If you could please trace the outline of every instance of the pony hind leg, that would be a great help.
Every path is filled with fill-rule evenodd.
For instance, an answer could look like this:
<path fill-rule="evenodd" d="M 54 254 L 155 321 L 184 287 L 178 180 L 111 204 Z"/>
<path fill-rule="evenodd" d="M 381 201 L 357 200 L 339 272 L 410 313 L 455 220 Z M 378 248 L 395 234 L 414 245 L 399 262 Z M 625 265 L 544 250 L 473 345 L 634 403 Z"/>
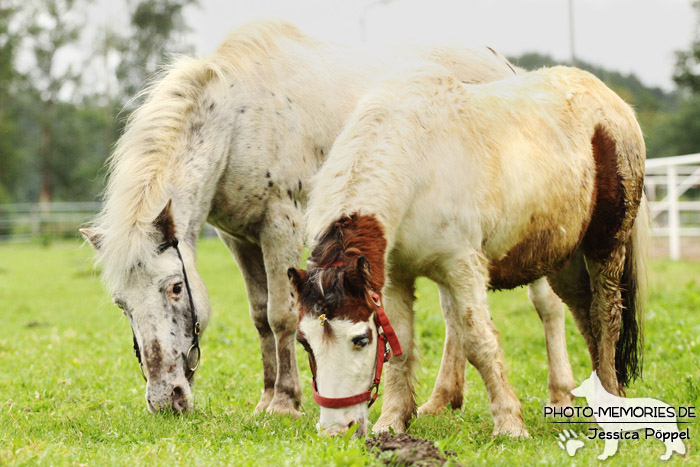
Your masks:
<path fill-rule="evenodd" d="M 463 321 L 463 315 L 455 303 L 449 290 L 442 285 L 438 285 L 440 302 L 445 322 L 446 334 L 442 358 L 438 375 L 430 399 L 418 409 L 418 416 L 429 414 L 436 414 L 444 410 L 448 404 L 454 409 L 462 407 L 465 378 L 466 355 L 465 350 L 466 341 L 464 329 L 466 325 Z"/>
<path fill-rule="evenodd" d="M 605 389 L 612 394 L 620 395 L 623 389 L 618 382 L 615 358 L 617 345 L 622 325 L 622 308 L 621 281 L 624 270 L 625 260 L 625 245 L 620 245 L 604 260 L 600 261 L 586 258 L 586 263 L 589 271 L 593 298 L 591 306 L 591 319 L 598 343 L 598 365 L 597 369 L 598 375 Z"/>
<path fill-rule="evenodd" d="M 457 307 L 462 312 L 466 339 L 465 349 L 468 360 L 476 368 L 485 384 L 488 393 L 490 410 L 494 421 L 493 435 L 505 434 L 516 437 L 529 437 L 521 413 L 521 404 L 507 380 L 504 367 L 504 355 L 498 339 L 498 333 L 491 320 L 487 305 L 487 294 L 488 272 L 486 259 L 476 251 L 465 258 L 456 262 L 457 270 L 451 271 L 447 276 L 448 286 Z"/>
<path fill-rule="evenodd" d="M 575 384 L 567 350 L 565 331 L 565 307 L 561 299 L 557 296 L 543 277 L 528 285 L 528 295 L 536 310 L 543 325 L 549 366 L 548 386 L 550 394 L 549 405 L 556 407 L 568 407 L 572 405 L 574 397 L 571 392 Z"/>
<path fill-rule="evenodd" d="M 300 416 L 299 408 L 301 404 L 301 388 L 296 356 L 296 330 L 297 318 L 294 311 L 291 287 L 286 271 L 292 265 L 297 265 L 301 262 L 302 250 L 301 214 L 291 204 L 271 203 L 268 207 L 266 218 L 260 236 L 268 287 L 268 319 L 276 342 L 277 371 L 273 398 L 266 411 L 270 413 Z"/>
<path fill-rule="evenodd" d="M 555 274 L 550 275 L 547 279 L 554 292 L 566 305 L 570 310 L 577 326 L 586 343 L 591 361 L 592 370 L 596 370 L 598 366 L 598 348 L 597 327 L 595 332 L 590 313 L 592 301 L 592 295 L 590 285 L 590 280 L 582 250 L 578 249 L 567 264 Z"/>
<path fill-rule="evenodd" d="M 218 231 L 219 235 L 234 256 L 244 279 L 249 305 L 250 315 L 258 332 L 262 357 L 263 369 L 263 383 L 264 387 L 261 398 L 255 408 L 255 414 L 266 410 L 273 398 L 277 369 L 275 338 L 269 323 L 267 315 L 267 300 L 268 296 L 266 275 L 264 265 L 262 252 L 259 246 L 249 243 L 244 243 L 225 233 Z"/>
<path fill-rule="evenodd" d="M 413 304 L 415 300 L 414 291 L 414 279 L 399 280 L 395 277 L 389 279 L 383 290 L 383 299 L 385 311 L 391 322 L 403 349 L 403 354 L 397 357 L 392 357 L 385 366 L 384 393 L 381 415 L 373 427 L 374 433 L 394 431 L 398 433 L 406 431 L 409 421 L 416 413 L 416 407 L 414 385 L 415 376 L 414 371 L 416 359 L 413 336 L 414 313 Z"/>

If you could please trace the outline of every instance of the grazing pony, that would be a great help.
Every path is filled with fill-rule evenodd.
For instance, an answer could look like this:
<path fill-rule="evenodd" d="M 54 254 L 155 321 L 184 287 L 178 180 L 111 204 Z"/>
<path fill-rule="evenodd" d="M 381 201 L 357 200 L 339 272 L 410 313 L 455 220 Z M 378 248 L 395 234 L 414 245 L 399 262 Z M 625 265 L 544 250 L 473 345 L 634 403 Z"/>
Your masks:
<path fill-rule="evenodd" d="M 316 391 L 325 399 L 343 401 L 321 408 L 321 427 L 334 434 L 358 423 L 364 433 L 367 419 L 367 398 L 351 406 L 345 401 L 376 383 L 378 353 L 387 347 L 371 343 L 390 338 L 393 332 L 381 322 L 382 304 L 401 345 L 403 354 L 388 361 L 384 403 L 375 431 L 403 431 L 416 411 L 414 396 L 413 302 L 415 277 L 423 275 L 438 283 L 448 339 L 459 343 L 464 352 L 444 353 L 437 386 L 461 390 L 464 377 L 464 354 L 480 373 L 488 393 L 495 434 L 527 436 L 519 402 L 505 376 L 502 351 L 487 306 L 487 289 L 513 288 L 545 276 L 573 312 L 587 341 L 595 369 L 609 392 L 619 393 L 617 372 L 637 371 L 639 284 L 644 283 L 643 250 L 648 224 L 641 217 L 635 222 L 642 197 L 645 151 L 643 136 L 631 108 L 592 74 L 563 66 L 541 70 L 485 84 L 466 85 L 438 66 L 427 66 L 418 71 L 384 82 L 363 98 L 313 182 L 306 217 L 312 251 L 307 271 L 291 268 L 288 273 L 298 295 L 298 333 L 313 361 Z M 616 355 L 622 322 L 624 347 Z"/>
<path fill-rule="evenodd" d="M 83 235 L 95 246 L 105 283 L 131 324 L 134 347 L 147 380 L 146 397 L 150 411 L 166 408 L 179 412 L 192 410 L 191 382 L 199 361 L 199 338 L 209 320 L 210 308 L 205 287 L 195 268 L 197 238 L 204 222 L 212 224 L 235 258 L 244 278 L 253 322 L 258 332 L 262 356 L 264 389 L 255 412 L 298 414 L 301 392 L 295 354 L 296 319 L 285 269 L 300 262 L 303 244 L 303 214 L 310 176 L 316 172 L 361 95 L 377 81 L 428 61 L 443 64 L 461 80 L 469 82 L 490 81 L 514 74 L 513 68 L 502 56 L 488 49 L 435 48 L 362 51 L 309 38 L 286 22 L 256 22 L 234 31 L 211 57 L 204 59 L 180 58 L 144 92 L 145 101 L 131 116 L 109 162 L 109 174 L 102 211 Z M 563 323 L 563 309 L 546 287 L 536 300 L 553 300 L 554 306 L 537 308 Z M 573 378 L 563 378 L 556 394 L 562 397 L 574 386 Z M 563 358 L 563 369 L 554 374 L 571 374 L 564 347 L 554 352 Z M 554 329 L 547 334 L 558 333 L 554 341 L 563 346 L 563 330 Z"/>

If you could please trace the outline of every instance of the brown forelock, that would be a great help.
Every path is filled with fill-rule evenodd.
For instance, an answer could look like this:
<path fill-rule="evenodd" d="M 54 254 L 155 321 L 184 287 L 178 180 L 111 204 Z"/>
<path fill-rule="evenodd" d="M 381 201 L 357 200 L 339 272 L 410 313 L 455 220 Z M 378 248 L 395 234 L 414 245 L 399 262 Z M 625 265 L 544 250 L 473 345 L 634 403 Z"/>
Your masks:
<path fill-rule="evenodd" d="M 353 214 L 339 219 L 332 224 L 315 247 L 309 260 L 310 267 L 302 288 L 299 299 L 305 313 L 326 314 L 328 319 L 339 318 L 351 320 L 355 322 L 367 321 L 375 309 L 370 297 L 370 290 L 380 294 L 384 283 L 384 255 L 386 248 L 386 242 L 381 226 L 374 216 Z"/>
<path fill-rule="evenodd" d="M 597 126 L 592 141 L 592 145 L 596 168 L 593 213 L 583 240 L 584 253 L 593 259 L 600 260 L 606 258 L 611 252 L 614 246 L 615 237 L 621 226 L 626 214 L 624 189 L 621 176 L 618 171 L 616 144 L 604 128 Z"/>

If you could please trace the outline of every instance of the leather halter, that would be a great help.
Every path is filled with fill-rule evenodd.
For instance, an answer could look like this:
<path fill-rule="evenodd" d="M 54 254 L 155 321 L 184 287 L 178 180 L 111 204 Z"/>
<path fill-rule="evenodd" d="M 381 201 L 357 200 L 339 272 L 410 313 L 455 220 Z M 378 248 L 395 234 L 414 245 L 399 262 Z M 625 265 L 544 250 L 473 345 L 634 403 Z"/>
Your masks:
<path fill-rule="evenodd" d="M 192 333 L 193 334 L 191 346 L 189 348 L 185 357 L 185 362 L 188 366 L 187 369 L 190 373 L 186 376 L 189 381 L 192 377 L 199 366 L 201 355 L 201 351 L 199 345 L 199 338 L 201 331 L 195 308 L 186 270 L 182 256 L 178 246 L 179 242 L 175 236 L 171 241 L 160 244 L 157 249 L 159 255 L 169 248 L 175 248 L 177 254 L 182 266 L 182 271 L 185 285 L 188 296 L 193 326 Z M 143 369 L 143 364 L 140 349 L 137 342 L 134 331 L 132 326 L 133 347 L 144 380 L 147 381 L 147 378 Z M 196 351 L 196 362 L 193 367 L 189 367 L 190 356 Z"/>
<path fill-rule="evenodd" d="M 320 395 L 317 390 L 315 365 L 310 364 L 312 371 L 312 388 L 314 401 L 321 406 L 327 408 L 341 408 L 348 407 L 369 401 L 368 408 L 374 403 L 378 396 L 378 392 L 382 374 L 383 364 L 388 361 L 392 355 L 399 356 L 403 352 L 399 341 L 381 304 L 379 294 L 372 292 L 371 297 L 372 301 L 377 307 L 375 318 L 378 333 L 377 346 L 377 355 L 374 378 L 370 387 L 367 391 L 352 396 L 336 398 L 325 397 Z M 390 349 L 386 347 L 388 342 Z"/>

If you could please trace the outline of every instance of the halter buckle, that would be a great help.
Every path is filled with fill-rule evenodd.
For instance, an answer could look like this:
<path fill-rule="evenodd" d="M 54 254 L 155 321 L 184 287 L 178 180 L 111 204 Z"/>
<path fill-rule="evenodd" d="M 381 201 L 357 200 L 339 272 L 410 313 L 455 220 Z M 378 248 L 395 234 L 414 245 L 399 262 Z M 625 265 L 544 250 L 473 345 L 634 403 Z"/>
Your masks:
<path fill-rule="evenodd" d="M 194 325 L 194 333 L 196 336 L 200 336 L 200 332 L 201 332 L 200 328 L 200 324 L 198 320 Z"/>

